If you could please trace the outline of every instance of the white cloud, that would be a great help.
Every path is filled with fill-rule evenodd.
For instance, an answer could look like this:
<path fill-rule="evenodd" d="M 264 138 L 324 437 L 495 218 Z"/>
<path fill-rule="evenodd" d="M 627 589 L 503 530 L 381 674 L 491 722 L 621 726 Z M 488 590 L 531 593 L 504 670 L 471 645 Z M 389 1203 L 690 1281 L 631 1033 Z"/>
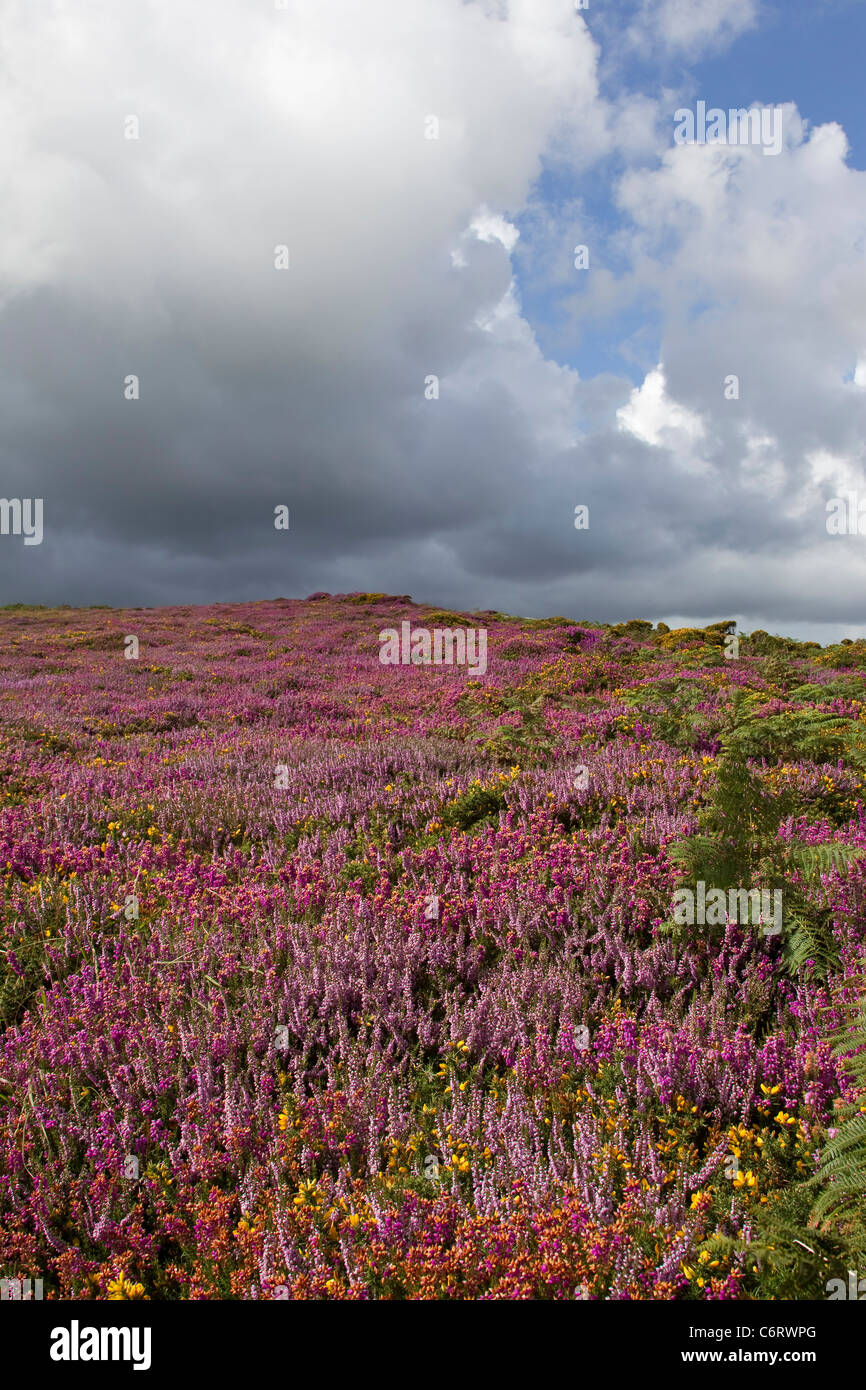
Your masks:
<path fill-rule="evenodd" d="M 628 404 L 617 411 L 619 425 L 645 444 L 657 447 L 691 446 L 704 437 L 705 427 L 700 416 L 673 401 L 667 394 L 663 367 L 659 365 L 647 375 L 641 386 L 632 391 Z"/>
<path fill-rule="evenodd" d="M 479 240 L 489 243 L 498 242 L 510 253 L 516 244 L 520 235 L 518 229 L 503 216 L 492 212 L 485 206 L 474 216 L 470 225 L 470 229 Z"/>
<path fill-rule="evenodd" d="M 629 37 L 640 47 L 663 45 L 669 49 L 695 57 L 710 49 L 725 45 L 756 25 L 759 7 L 755 0 L 643 0 L 637 19 L 629 28 Z"/>
<path fill-rule="evenodd" d="M 807 491 L 813 498 L 827 495 L 840 496 L 863 489 L 866 482 L 862 459 L 859 461 L 849 455 L 836 454 L 827 449 L 819 448 L 805 455 L 809 471 Z"/>

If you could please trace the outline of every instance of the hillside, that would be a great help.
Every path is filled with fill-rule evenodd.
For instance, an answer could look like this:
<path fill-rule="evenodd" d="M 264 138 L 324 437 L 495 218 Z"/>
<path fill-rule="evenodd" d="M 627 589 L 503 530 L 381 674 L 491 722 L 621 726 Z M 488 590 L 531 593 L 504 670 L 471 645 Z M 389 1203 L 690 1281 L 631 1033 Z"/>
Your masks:
<path fill-rule="evenodd" d="M 864 1251 L 862 1166 L 866 1081 L 855 1055 L 866 930 L 866 642 L 823 648 L 758 633 L 726 643 L 731 623 L 700 629 L 442 612 L 397 596 L 358 594 L 196 608 L 0 610 L 0 1268 L 44 1279 L 47 1298 L 812 1298 Z M 713 888 L 781 893 L 779 920 L 678 920 L 674 894 Z M 443 638 L 455 661 L 382 664 L 383 633 L 403 626 Z M 852 1140 L 840 1167 L 833 1142 Z"/>

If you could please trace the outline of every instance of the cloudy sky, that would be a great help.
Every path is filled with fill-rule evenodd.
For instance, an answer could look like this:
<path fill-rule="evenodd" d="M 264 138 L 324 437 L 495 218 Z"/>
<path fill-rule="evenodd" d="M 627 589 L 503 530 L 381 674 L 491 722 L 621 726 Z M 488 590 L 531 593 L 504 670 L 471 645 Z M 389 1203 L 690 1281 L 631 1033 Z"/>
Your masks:
<path fill-rule="evenodd" d="M 828 535 L 827 500 L 859 491 L 866 512 L 866 114 L 861 70 L 866 28 L 863 0 L 595 0 L 576 12 L 574 0 L 39 0 L 0 1 L 0 496 L 43 499 L 43 543 L 0 534 L 0 602 L 155 605 L 381 589 L 448 606 L 614 621 L 635 617 L 690 623 L 724 618 L 823 641 L 866 633 L 866 534 Z M 676 141 L 676 111 L 763 106 L 779 111 L 780 152 L 727 137 Z M 277 506 L 289 507 L 289 530 L 274 527 Z M 574 529 L 578 505 L 589 507 L 589 528 Z"/>

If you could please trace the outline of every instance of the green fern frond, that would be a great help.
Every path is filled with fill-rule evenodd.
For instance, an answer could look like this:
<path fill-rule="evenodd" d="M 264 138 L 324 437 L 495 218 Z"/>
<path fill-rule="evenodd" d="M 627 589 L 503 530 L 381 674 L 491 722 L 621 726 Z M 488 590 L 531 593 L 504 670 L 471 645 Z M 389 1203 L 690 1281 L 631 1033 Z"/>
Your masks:
<path fill-rule="evenodd" d="M 758 1227 L 752 1240 L 714 1235 L 702 1245 L 713 1257 L 726 1256 L 752 1274 L 757 1265 L 757 1281 L 762 1297 L 787 1298 L 824 1298 L 829 1278 L 844 1275 L 846 1270 L 847 1246 L 833 1231 L 821 1232 L 808 1227 L 810 1195 L 802 1184 L 779 1195 L 774 1201 L 761 1207 L 757 1214 Z"/>
<path fill-rule="evenodd" d="M 725 741 L 731 752 L 735 750 L 745 757 L 764 758 L 771 760 L 782 758 L 806 758 L 821 762 L 833 760 L 842 754 L 851 734 L 851 721 L 836 713 L 804 708 L 796 711 L 759 718 L 748 718 L 737 724 L 730 732 Z"/>
<path fill-rule="evenodd" d="M 833 1227 L 844 1230 L 851 1251 L 859 1257 L 866 1255 L 866 1001 L 862 993 L 864 981 L 863 976 L 845 981 L 845 988 L 854 987 L 859 993 L 845 1004 L 846 1022 L 830 1036 L 834 1053 L 839 1059 L 853 1099 L 839 1109 L 837 1131 L 823 1148 L 818 1172 L 807 1186 L 820 1188 L 812 1209 L 811 1220 L 821 1231 Z"/>
<path fill-rule="evenodd" d="M 788 909 L 785 913 L 784 957 L 788 973 L 794 975 L 806 970 L 812 962 L 810 974 L 820 979 L 826 979 L 830 971 L 839 964 L 839 951 L 826 915 Z"/>
<path fill-rule="evenodd" d="M 833 871 L 841 873 L 863 858 L 866 851 L 862 848 L 833 843 L 818 845 L 810 845 L 795 843 L 789 849 L 788 856 L 791 866 L 799 869 L 808 880 Z"/>

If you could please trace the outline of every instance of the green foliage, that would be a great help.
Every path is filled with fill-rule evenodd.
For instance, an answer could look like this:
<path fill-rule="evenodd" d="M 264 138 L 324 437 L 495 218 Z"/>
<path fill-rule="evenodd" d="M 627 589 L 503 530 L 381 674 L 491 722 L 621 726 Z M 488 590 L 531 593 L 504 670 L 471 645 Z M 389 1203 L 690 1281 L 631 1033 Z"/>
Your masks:
<path fill-rule="evenodd" d="M 496 817 L 505 804 L 504 795 L 498 789 L 486 786 L 479 782 L 472 785 L 448 803 L 439 816 L 440 823 L 446 827 L 467 830 L 489 817 Z"/>
<path fill-rule="evenodd" d="M 749 1241 L 714 1235 L 702 1247 L 715 1259 L 725 1256 L 740 1257 L 746 1274 L 745 1291 L 754 1298 L 787 1300 L 825 1299 L 828 1279 L 844 1276 L 848 1256 L 845 1242 L 831 1232 L 819 1232 L 809 1227 L 810 1199 L 806 1184 L 801 1183 L 773 1196 L 773 1200 L 758 1209 L 758 1228 L 753 1239 Z"/>
<path fill-rule="evenodd" d="M 545 694 L 543 694 L 530 701 L 523 697 L 518 697 L 507 703 L 504 708 L 519 711 L 522 723 L 518 726 L 503 726 L 484 744 L 484 751 L 501 760 L 519 762 L 522 766 L 548 756 L 554 745 L 555 739 L 548 731 L 544 717 Z"/>
<path fill-rule="evenodd" d="M 643 687 L 625 692 L 622 697 L 625 703 L 638 714 L 642 722 L 648 724 L 655 737 L 676 747 L 686 749 L 695 747 L 704 729 L 704 721 L 696 712 L 696 706 L 706 696 L 699 682 L 676 677 L 654 682 L 649 690 Z"/>
<path fill-rule="evenodd" d="M 369 895 L 373 893 L 378 876 L 377 870 L 370 862 L 357 858 L 348 858 L 339 871 L 337 877 L 339 884 L 344 887 L 353 882 L 361 881 L 363 894 Z"/>
<path fill-rule="evenodd" d="M 812 642 L 799 642 L 795 639 L 772 635 L 763 630 L 759 629 L 754 631 L 744 639 L 749 655 L 768 656 L 789 655 L 810 650 L 819 649 L 819 644 Z"/>
<path fill-rule="evenodd" d="M 62 882 L 55 879 L 43 879 L 40 884 L 40 893 L 34 896 L 24 913 L 13 912 L 5 893 L 0 900 L 0 1032 L 19 1022 L 41 992 L 58 978 L 79 968 L 81 958 L 79 946 L 67 937 L 67 915 Z M 51 951 L 61 939 L 64 943 L 62 965 L 51 959 Z M 111 928 L 104 922 L 101 930 L 108 936 Z"/>
<path fill-rule="evenodd" d="M 823 699 L 846 699 L 863 701 L 866 697 L 866 680 L 863 675 L 854 675 L 840 676 L 820 687 Z"/>
<path fill-rule="evenodd" d="M 788 690 L 788 700 L 810 706 L 832 697 L 828 694 L 828 688 L 816 683 L 807 683 Z"/>
<path fill-rule="evenodd" d="M 760 757 L 770 761 L 807 759 L 820 763 L 834 761 L 841 756 L 849 738 L 850 721 L 836 713 L 810 709 L 803 709 L 760 718 L 747 719 L 734 730 L 728 743 L 746 757 Z"/>
<path fill-rule="evenodd" d="M 866 977 L 846 980 L 846 988 L 856 993 L 844 1003 L 845 1023 L 829 1039 L 850 1085 L 853 1099 L 837 1108 L 833 1137 L 828 1138 L 823 1148 L 817 1173 L 779 1196 L 775 1202 L 760 1208 L 758 1236 L 746 1246 L 748 1266 L 759 1265 L 760 1297 L 791 1298 L 825 1298 L 830 1278 L 845 1278 L 849 1269 L 861 1270 L 866 1259 L 866 998 L 862 992 Z M 742 1243 L 716 1240 L 707 1243 L 717 1251 L 722 1247 L 738 1248 Z"/>
<path fill-rule="evenodd" d="M 510 661 L 515 661 L 542 656 L 548 652 L 547 646 L 542 642 L 532 639 L 531 635 L 517 636 L 499 648 L 497 655 L 499 660 Z"/>
<path fill-rule="evenodd" d="M 687 882 L 701 881 L 721 889 L 739 888 L 782 889 L 782 932 L 785 967 L 792 976 L 803 971 L 823 980 L 839 960 L 830 911 L 816 896 L 822 874 L 841 871 L 863 856 L 863 849 L 836 844 L 818 846 L 780 838 L 779 827 L 792 812 L 792 794 L 769 795 L 747 763 L 742 729 L 748 725 L 735 726 L 727 738 L 713 791 L 705 809 L 698 816 L 699 832 L 676 843 L 669 852 Z M 675 924 L 669 924 L 668 932 L 679 935 Z"/>
<path fill-rule="evenodd" d="M 30 933 L 0 948 L 0 1029 L 10 1026 L 20 1019 L 46 981 L 45 943 L 36 934 Z"/>
<path fill-rule="evenodd" d="M 863 992 L 866 977 L 861 976 L 855 981 L 847 981 L 848 986 L 854 985 L 857 996 L 845 1006 L 845 1023 L 829 1038 L 851 1089 L 852 1099 L 840 1107 L 836 1119 L 836 1133 L 827 1142 L 822 1152 L 819 1171 L 808 1185 L 819 1188 L 812 1212 L 812 1222 L 821 1231 L 832 1230 L 841 1231 L 854 1261 L 866 1260 L 866 997 Z"/>
<path fill-rule="evenodd" d="M 828 664 L 840 669 L 866 669 L 866 641 L 859 639 L 854 642 L 849 641 L 828 647 L 825 651 L 825 658 Z"/>
<path fill-rule="evenodd" d="M 522 620 L 522 625 L 525 629 L 532 630 L 544 630 L 554 628 L 574 626 L 572 620 L 562 616 L 557 615 L 549 618 L 533 619 L 526 619 Z M 580 626 L 586 626 L 586 624 L 580 624 Z"/>
<path fill-rule="evenodd" d="M 426 614 L 424 620 L 426 625 L 432 627 L 439 627 L 447 629 L 453 629 L 457 627 L 471 627 L 475 621 L 473 617 L 456 612 L 439 609 Z"/>
<path fill-rule="evenodd" d="M 804 909 L 799 898 L 796 906 L 785 902 L 784 919 L 785 934 L 783 949 L 786 968 L 789 974 L 795 975 L 801 972 L 825 980 L 832 969 L 839 965 L 838 949 L 827 914 L 810 907 Z"/>

